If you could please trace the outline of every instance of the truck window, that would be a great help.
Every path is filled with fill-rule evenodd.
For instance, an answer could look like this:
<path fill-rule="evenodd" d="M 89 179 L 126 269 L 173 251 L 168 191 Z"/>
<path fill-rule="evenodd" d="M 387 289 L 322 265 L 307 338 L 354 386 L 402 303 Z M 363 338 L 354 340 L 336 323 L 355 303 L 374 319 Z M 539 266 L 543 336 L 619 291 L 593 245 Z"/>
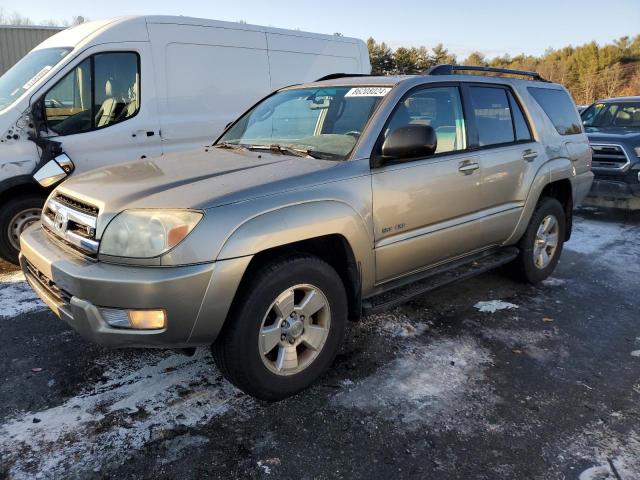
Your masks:
<path fill-rule="evenodd" d="M 464 150 L 466 146 L 465 126 L 459 91 L 457 87 L 436 87 L 422 89 L 411 94 L 398 105 L 385 131 L 385 137 L 396 129 L 408 125 L 429 125 L 435 130 L 437 138 L 437 147 L 436 154 L 460 150 Z"/>
<path fill-rule="evenodd" d="M 564 90 L 533 87 L 529 87 L 528 90 L 549 118 L 560 135 L 568 135 L 582 133 L 582 127 L 574 103 Z"/>
<path fill-rule="evenodd" d="M 138 55 L 130 52 L 113 52 L 95 55 L 83 61 L 64 77 L 45 95 L 44 104 L 48 128 L 59 135 L 70 135 L 110 126 L 132 117 L 138 112 L 140 97 Z"/>

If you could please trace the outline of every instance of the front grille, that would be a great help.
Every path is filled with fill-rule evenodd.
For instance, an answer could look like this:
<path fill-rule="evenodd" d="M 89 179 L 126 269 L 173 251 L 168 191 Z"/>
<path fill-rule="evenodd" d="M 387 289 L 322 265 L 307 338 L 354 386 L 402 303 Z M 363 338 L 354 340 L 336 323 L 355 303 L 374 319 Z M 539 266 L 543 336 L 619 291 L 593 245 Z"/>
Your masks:
<path fill-rule="evenodd" d="M 28 272 L 33 279 L 38 282 L 39 285 L 43 287 L 56 302 L 60 304 L 69 304 L 71 300 L 71 295 L 67 292 L 57 286 L 54 282 L 41 272 L 32 264 L 27 260 L 25 260 Z"/>
<path fill-rule="evenodd" d="M 42 224 L 46 231 L 58 240 L 91 258 L 96 258 L 99 244 L 95 237 L 97 221 L 99 212 L 98 208 L 65 195 L 57 194 L 48 201 L 43 209 Z"/>
<path fill-rule="evenodd" d="M 99 213 L 99 209 L 96 207 L 74 199 L 65 195 L 59 193 L 53 198 L 58 202 L 77 211 L 80 211 L 87 214 L 92 216 L 97 217 Z"/>
<path fill-rule="evenodd" d="M 600 169 L 621 170 L 627 166 L 630 162 L 623 147 L 621 145 L 611 144 L 592 144 L 591 146 L 593 150 L 593 168 Z"/>

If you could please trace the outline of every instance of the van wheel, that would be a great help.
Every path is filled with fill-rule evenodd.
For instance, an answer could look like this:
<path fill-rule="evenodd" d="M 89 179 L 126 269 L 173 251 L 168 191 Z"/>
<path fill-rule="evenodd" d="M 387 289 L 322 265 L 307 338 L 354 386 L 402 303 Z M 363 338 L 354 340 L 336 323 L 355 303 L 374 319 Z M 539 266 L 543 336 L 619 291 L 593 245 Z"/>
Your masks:
<path fill-rule="evenodd" d="M 513 266 L 516 274 L 521 280 L 531 283 L 537 283 L 549 277 L 555 269 L 562 251 L 566 232 L 566 218 L 564 208 L 556 198 L 544 197 L 539 200 L 538 205 L 523 236 L 518 244 L 520 251 L 519 257 L 514 261 Z"/>
<path fill-rule="evenodd" d="M 319 258 L 303 255 L 278 260 L 268 264 L 258 270 L 247 283 L 242 283 L 240 295 L 226 322 L 224 330 L 212 347 L 213 358 L 225 377 L 244 392 L 262 400 L 273 401 L 281 400 L 306 388 L 316 380 L 333 362 L 343 336 L 347 317 L 347 301 L 345 289 L 341 279 L 334 269 Z"/>
<path fill-rule="evenodd" d="M 34 223 L 39 221 L 44 201 L 43 197 L 36 194 L 24 194 L 11 199 L 0 208 L 0 257 L 7 261 L 17 265 L 20 248 L 19 236 L 28 227 Z"/>

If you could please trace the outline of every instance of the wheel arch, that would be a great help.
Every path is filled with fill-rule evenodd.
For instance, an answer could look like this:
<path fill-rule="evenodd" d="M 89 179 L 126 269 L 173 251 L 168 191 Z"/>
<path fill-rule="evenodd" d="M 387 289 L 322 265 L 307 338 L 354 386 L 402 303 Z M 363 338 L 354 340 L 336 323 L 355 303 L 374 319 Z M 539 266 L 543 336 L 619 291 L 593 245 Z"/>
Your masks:
<path fill-rule="evenodd" d="M 541 167 L 533 181 L 531 186 L 521 215 L 517 225 L 513 233 L 505 243 L 509 245 L 517 242 L 522 237 L 530 221 L 536 206 L 542 196 L 550 196 L 559 200 L 564 207 L 567 223 L 566 236 L 565 240 L 569 240 L 571 235 L 573 216 L 573 187 L 571 181 L 575 174 L 571 160 L 564 158 L 557 158 L 548 162 Z"/>
<path fill-rule="evenodd" d="M 332 200 L 310 202 L 289 206 L 254 217 L 241 225 L 227 238 L 218 255 L 218 260 L 250 256 L 252 257 L 238 289 L 242 288 L 242 283 L 260 266 L 281 257 L 301 253 L 313 255 L 325 261 L 337 271 L 344 283 L 349 301 L 349 315 L 351 319 L 360 319 L 362 292 L 368 282 L 373 282 L 374 274 L 372 245 L 373 241 L 363 219 L 348 205 L 342 202 Z"/>
<path fill-rule="evenodd" d="M 24 194 L 36 194 L 45 198 L 50 191 L 44 189 L 35 181 L 31 175 L 21 175 L 6 179 L 0 182 L 0 205 L 4 204 L 9 198 Z"/>

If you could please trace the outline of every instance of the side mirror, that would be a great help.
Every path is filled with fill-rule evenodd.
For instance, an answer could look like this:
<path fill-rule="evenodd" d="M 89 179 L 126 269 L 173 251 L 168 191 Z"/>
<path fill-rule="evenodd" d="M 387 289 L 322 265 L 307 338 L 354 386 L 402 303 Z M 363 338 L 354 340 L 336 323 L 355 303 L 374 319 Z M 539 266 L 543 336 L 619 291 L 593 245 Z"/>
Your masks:
<path fill-rule="evenodd" d="M 381 151 L 383 160 L 398 160 L 427 157 L 432 155 L 436 152 L 437 146 L 437 137 L 435 131 L 431 126 L 423 125 L 408 125 L 403 127 L 398 128 L 390 133 L 383 143 Z"/>
<path fill-rule="evenodd" d="M 66 154 L 63 153 L 46 163 L 33 174 L 33 177 L 42 187 L 47 188 L 57 184 L 74 171 L 74 164 Z"/>

